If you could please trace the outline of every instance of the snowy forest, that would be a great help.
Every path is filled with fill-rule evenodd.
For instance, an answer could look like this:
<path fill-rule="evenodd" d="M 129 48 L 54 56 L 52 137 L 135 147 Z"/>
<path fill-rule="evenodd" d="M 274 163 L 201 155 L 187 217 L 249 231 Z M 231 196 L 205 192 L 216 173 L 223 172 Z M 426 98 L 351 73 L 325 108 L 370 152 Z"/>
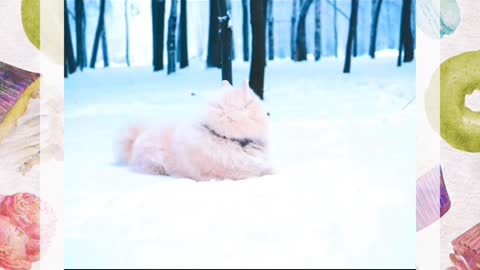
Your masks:
<path fill-rule="evenodd" d="M 356 268 L 412 268 L 415 260 L 415 211 L 416 131 L 415 0 L 65 0 L 65 149 L 65 268 Z M 230 180 L 197 182 L 187 178 L 143 174 L 116 164 L 111 144 L 128 123 L 198 123 L 211 98 L 228 92 L 221 88 L 222 80 L 229 80 L 237 90 L 246 81 L 261 99 L 257 102 L 267 111 L 269 154 L 275 173 L 238 181 Z M 217 155 L 221 150 L 212 147 L 210 154 Z"/>
<path fill-rule="evenodd" d="M 376 50 L 398 49 L 398 67 L 403 62 L 411 62 L 414 56 L 415 0 L 265 0 L 259 1 L 237 0 L 151 0 L 65 0 L 65 77 L 79 69 L 115 66 L 141 66 L 152 65 L 153 72 L 165 70 L 169 75 L 179 69 L 188 68 L 190 58 L 201 58 L 207 66 L 221 68 L 221 78 L 232 82 L 232 61 L 251 61 L 250 82 L 252 89 L 263 98 L 264 65 L 261 61 L 289 58 L 293 61 L 319 61 L 325 57 L 339 57 L 344 59 L 343 72 L 348 73 L 352 68 L 352 58 L 366 54 L 375 59 Z"/>

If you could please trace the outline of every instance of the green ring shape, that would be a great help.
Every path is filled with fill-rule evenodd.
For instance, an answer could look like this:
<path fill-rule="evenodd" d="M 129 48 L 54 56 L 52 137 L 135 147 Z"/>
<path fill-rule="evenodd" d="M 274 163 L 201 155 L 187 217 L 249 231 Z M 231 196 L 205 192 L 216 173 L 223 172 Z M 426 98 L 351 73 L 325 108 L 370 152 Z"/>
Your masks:
<path fill-rule="evenodd" d="M 38 49 L 40 49 L 40 0 L 22 0 L 21 10 L 22 16 L 22 21 L 23 27 L 27 37 L 32 44 Z"/>
<path fill-rule="evenodd" d="M 57 1 L 42 1 L 43 9 L 48 10 L 48 14 L 40 23 L 40 0 L 22 0 L 21 13 L 22 11 L 22 22 L 25 34 L 31 43 L 44 54 L 54 63 L 59 64 L 63 64 L 63 34 L 64 28 L 63 29 L 64 18 L 64 4 L 58 4 Z M 45 27 L 42 32 L 40 30 L 42 22 Z"/>
<path fill-rule="evenodd" d="M 471 51 L 453 57 L 443 62 L 432 78 L 430 85 L 425 97 L 425 103 L 427 115 L 430 123 L 434 129 L 438 132 L 438 123 L 440 123 L 440 136 L 449 144 L 456 149 L 472 153 L 476 153 L 480 152 L 480 113 L 473 112 L 465 106 L 465 100 L 467 95 L 471 95 L 475 90 L 480 90 L 480 51 Z M 438 115 L 440 115 L 440 119 L 438 121 Z"/>

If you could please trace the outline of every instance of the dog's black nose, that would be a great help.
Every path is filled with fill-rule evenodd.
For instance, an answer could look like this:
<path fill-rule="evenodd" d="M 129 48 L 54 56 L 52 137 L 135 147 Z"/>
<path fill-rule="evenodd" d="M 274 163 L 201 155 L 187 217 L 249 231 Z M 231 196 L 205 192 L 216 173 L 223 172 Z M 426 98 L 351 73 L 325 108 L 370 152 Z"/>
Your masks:
<path fill-rule="evenodd" d="M 270 116 L 270 114 L 271 113 L 267 112 L 267 116 Z"/>

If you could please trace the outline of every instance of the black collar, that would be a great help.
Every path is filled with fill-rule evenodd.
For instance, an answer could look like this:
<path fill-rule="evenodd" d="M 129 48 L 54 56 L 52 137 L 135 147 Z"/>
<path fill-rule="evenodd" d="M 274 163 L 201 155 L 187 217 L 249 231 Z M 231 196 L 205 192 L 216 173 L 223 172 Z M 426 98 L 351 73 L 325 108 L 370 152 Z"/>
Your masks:
<path fill-rule="evenodd" d="M 261 146 L 261 143 L 252 139 L 248 138 L 230 138 L 223 135 L 221 135 L 208 125 L 207 124 L 203 124 L 202 127 L 204 127 L 206 129 L 213 135 L 220 138 L 231 141 L 238 144 L 243 148 L 249 145 L 250 144 L 255 144 L 259 146 Z"/>

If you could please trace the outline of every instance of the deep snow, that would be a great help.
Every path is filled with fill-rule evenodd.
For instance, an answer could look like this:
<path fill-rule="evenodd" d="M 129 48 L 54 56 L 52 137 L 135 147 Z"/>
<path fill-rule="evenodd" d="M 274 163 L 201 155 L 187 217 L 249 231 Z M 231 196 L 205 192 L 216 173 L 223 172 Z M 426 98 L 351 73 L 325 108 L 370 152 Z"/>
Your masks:
<path fill-rule="evenodd" d="M 149 68 L 117 68 L 90 70 L 74 74 L 65 81 L 65 268 L 209 267 L 414 267 L 415 259 L 415 211 L 415 100 L 415 62 L 396 68 L 396 54 L 387 51 L 374 60 L 363 57 L 353 59 L 352 74 L 341 74 L 343 60 L 323 59 L 319 62 L 293 63 L 287 59 L 268 62 L 266 73 L 266 106 L 271 115 L 272 156 L 277 171 L 276 175 L 240 181 L 196 182 L 190 180 L 137 174 L 113 164 L 112 141 L 119 127 L 136 119 L 174 119 L 186 117 L 201 108 L 202 100 L 220 85 L 220 69 L 204 69 L 204 62 L 193 60 L 190 67 L 167 77 L 166 72 L 153 73 Z M 248 75 L 249 63 L 234 62 L 234 84 L 239 85 Z"/>

